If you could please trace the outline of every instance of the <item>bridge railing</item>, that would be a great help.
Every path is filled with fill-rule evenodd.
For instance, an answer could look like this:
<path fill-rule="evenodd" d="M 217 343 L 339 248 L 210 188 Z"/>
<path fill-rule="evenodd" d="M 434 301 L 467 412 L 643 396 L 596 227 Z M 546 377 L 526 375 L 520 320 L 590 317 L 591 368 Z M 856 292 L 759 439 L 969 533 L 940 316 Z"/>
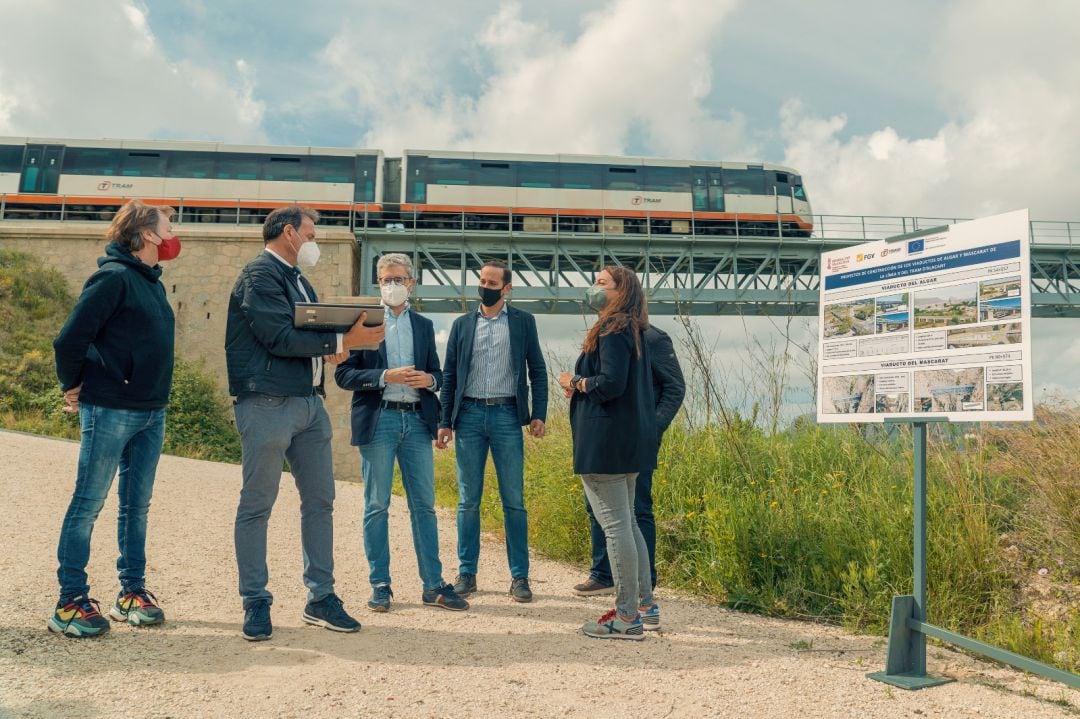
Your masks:
<path fill-rule="evenodd" d="M 656 216 L 646 211 L 632 216 L 617 212 L 586 215 L 569 211 L 556 211 L 546 216 L 512 210 L 497 212 L 422 212 L 388 204 L 306 202 L 321 210 L 323 225 L 346 227 L 357 233 L 473 234 L 632 237 L 701 237 L 774 238 L 795 242 L 807 233 L 779 220 L 769 223 L 758 216 L 731 214 L 727 220 L 717 220 L 714 213 L 688 212 L 685 217 Z M 963 221 L 970 218 L 869 215 L 840 215 L 816 214 L 811 216 L 813 228 L 809 238 L 857 242 L 878 239 Z M 121 204 L 99 198 L 80 196 L 32 196 L 0 193 L 0 221 L 24 220 L 108 222 Z M 298 200 L 233 199 L 216 201 L 181 197 L 148 200 L 171 205 L 179 211 L 175 221 L 240 225 L 261 224 L 269 210 Z M 1031 220 L 1030 227 L 1033 244 L 1080 246 L 1080 221 Z"/>

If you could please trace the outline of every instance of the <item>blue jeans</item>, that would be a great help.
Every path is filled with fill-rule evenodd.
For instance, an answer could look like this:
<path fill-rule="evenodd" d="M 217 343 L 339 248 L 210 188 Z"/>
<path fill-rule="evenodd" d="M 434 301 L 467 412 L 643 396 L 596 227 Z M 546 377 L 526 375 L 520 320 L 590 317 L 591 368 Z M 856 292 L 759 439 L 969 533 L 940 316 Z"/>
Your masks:
<path fill-rule="evenodd" d="M 655 521 L 652 504 L 652 482 L 653 470 L 639 472 L 636 482 L 634 502 L 634 515 L 648 551 L 651 579 L 651 586 L 656 587 L 655 553 L 656 537 Z M 597 521 L 588 498 L 586 498 L 586 510 L 589 515 L 593 564 L 589 576 L 600 584 L 614 585 L 604 532 Z"/>
<path fill-rule="evenodd" d="M 371 442 L 359 447 L 363 473 L 365 507 L 363 521 L 363 540 L 369 568 L 369 579 L 372 587 L 391 583 L 388 520 L 395 457 L 400 469 L 410 515 L 413 542 L 421 581 L 424 591 L 443 585 L 442 567 L 439 555 L 437 519 L 434 509 L 434 467 L 432 439 L 427 426 L 418 412 L 383 408 L 380 413 Z"/>
<path fill-rule="evenodd" d="M 119 469 L 118 557 L 117 564 L 121 586 L 125 592 L 142 588 L 145 580 L 145 549 L 147 518 L 157 466 L 163 444 L 166 410 L 136 410 L 116 409 L 79 403 L 81 440 L 75 489 L 61 528 L 57 554 L 59 565 L 57 573 L 62 600 L 89 593 L 86 571 L 93 527 L 110 489 L 114 477 Z"/>
<path fill-rule="evenodd" d="M 267 587 L 267 526 L 279 489 L 284 461 L 288 460 L 300 498 L 301 540 L 303 559 L 303 578 L 309 601 L 319 601 L 334 591 L 333 526 L 333 506 L 335 495 L 331 448 L 332 428 L 322 400 L 318 395 L 288 397 L 252 393 L 239 396 L 233 406 L 242 446 L 242 470 L 243 482 L 234 525 L 234 540 L 239 577 L 239 590 L 245 610 L 257 601 L 273 601 Z"/>
<path fill-rule="evenodd" d="M 459 572 L 476 575 L 480 546 L 480 504 L 482 497 L 485 467 L 489 449 L 495 466 L 504 519 L 507 558 L 512 578 L 527 577 L 529 570 L 527 514 L 523 496 L 523 437 L 516 406 L 512 404 L 488 406 L 466 400 L 461 405 L 455 437 L 455 449 L 458 479 L 459 503 L 457 512 Z"/>
<path fill-rule="evenodd" d="M 647 548 L 636 521 L 633 510 L 636 482 L 636 473 L 623 474 L 583 474 L 582 479 L 586 496 L 593 507 L 606 537 L 616 593 L 616 608 L 622 617 L 637 617 L 639 606 L 651 606 L 653 599 Z"/>

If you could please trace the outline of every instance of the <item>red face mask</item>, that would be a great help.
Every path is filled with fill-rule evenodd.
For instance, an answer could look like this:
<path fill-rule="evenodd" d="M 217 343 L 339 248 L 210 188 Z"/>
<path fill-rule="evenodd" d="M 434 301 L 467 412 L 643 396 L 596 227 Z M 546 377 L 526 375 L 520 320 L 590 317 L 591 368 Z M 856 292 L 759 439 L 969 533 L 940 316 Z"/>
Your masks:
<path fill-rule="evenodd" d="M 176 258 L 181 253 L 181 242 L 178 236 L 167 239 L 159 237 L 162 241 L 158 246 L 159 261 L 168 261 Z"/>

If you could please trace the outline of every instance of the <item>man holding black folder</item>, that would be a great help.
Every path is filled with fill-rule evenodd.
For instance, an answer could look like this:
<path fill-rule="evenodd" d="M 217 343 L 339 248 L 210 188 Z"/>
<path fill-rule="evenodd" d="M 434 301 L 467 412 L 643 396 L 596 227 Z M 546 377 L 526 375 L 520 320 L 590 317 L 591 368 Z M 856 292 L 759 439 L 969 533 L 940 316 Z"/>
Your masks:
<path fill-rule="evenodd" d="M 269 639 L 272 634 L 266 558 L 267 523 L 278 492 L 284 460 L 288 461 L 301 498 L 301 537 L 304 561 L 304 582 L 309 591 L 303 620 L 335 631 L 352 632 L 360 628 L 334 592 L 333 559 L 333 503 L 335 494 L 331 449 L 332 427 L 323 403 L 325 365 L 343 361 L 350 348 L 382 342 L 384 326 L 364 327 L 365 314 L 343 334 L 294 328 L 295 303 L 318 301 L 314 289 L 301 272 L 300 266 L 313 267 L 320 255 L 315 239 L 318 214 L 310 208 L 294 205 L 271 211 L 263 226 L 264 251 L 243 268 L 232 292 L 228 312 L 225 346 L 230 394 L 235 397 L 234 410 L 243 450 L 243 481 L 234 532 L 240 591 L 245 611 L 243 638 L 254 641 Z"/>

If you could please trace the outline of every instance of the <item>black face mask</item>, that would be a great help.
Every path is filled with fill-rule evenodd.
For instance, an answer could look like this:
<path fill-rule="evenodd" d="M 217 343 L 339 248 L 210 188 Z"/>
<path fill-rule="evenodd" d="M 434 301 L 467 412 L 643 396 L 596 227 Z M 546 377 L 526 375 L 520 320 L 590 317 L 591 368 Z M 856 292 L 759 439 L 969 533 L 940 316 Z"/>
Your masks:
<path fill-rule="evenodd" d="M 492 307 L 497 304 L 502 297 L 502 288 L 495 289 L 480 286 L 478 289 L 479 296 L 483 305 L 487 307 Z"/>

